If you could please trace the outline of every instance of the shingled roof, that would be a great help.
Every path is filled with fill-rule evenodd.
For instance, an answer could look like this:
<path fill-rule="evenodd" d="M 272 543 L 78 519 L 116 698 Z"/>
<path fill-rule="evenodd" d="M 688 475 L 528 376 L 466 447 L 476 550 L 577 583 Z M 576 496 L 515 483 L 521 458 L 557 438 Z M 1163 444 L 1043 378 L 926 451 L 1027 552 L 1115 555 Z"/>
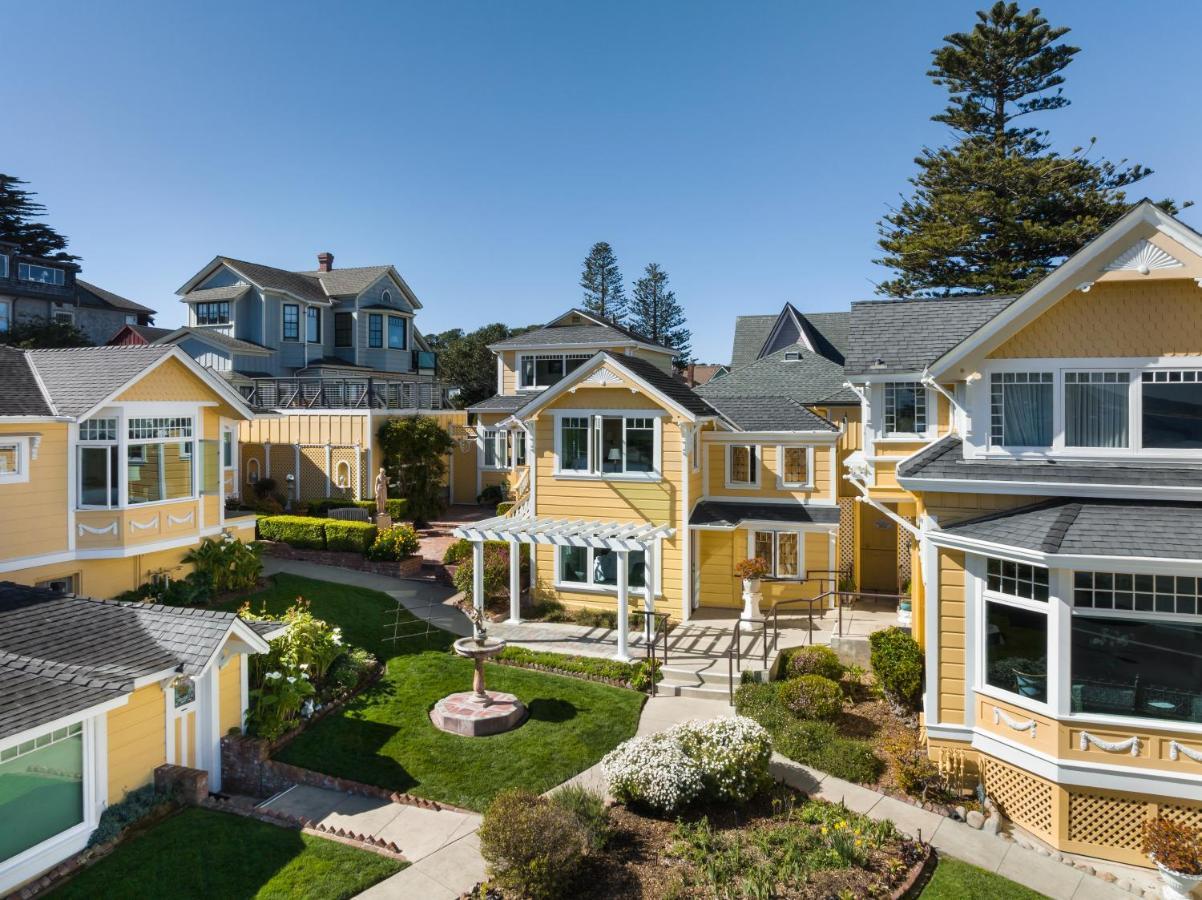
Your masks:
<path fill-rule="evenodd" d="M 693 527 L 732 529 L 747 521 L 768 522 L 783 524 L 818 524 L 837 525 L 839 521 L 839 511 L 837 507 L 824 507 L 795 504 L 740 502 L 728 502 L 705 500 L 695 506 L 690 516 L 689 524 Z"/>
<path fill-rule="evenodd" d="M 740 316 L 736 318 L 730 365 L 733 370 L 744 367 L 789 345 L 795 344 L 804 348 L 808 344 L 814 351 L 838 364 L 842 364 L 847 351 L 850 312 L 803 313 L 787 302 L 780 312 L 775 314 Z M 768 342 L 776 330 L 779 322 L 782 327 L 771 347 Z"/>
<path fill-rule="evenodd" d="M 120 345 L 116 346 L 27 350 L 28 359 L 43 383 L 57 414 L 74 417 L 86 413 L 171 351 L 170 346 Z"/>
<path fill-rule="evenodd" d="M 716 395 L 707 398 L 711 406 L 718 410 L 727 421 L 745 431 L 818 431 L 837 432 L 839 428 L 827 419 L 815 413 L 796 401 L 786 397 L 776 396 L 728 396 Z"/>
<path fill-rule="evenodd" d="M 574 308 L 545 325 L 502 340 L 490 345 L 490 349 L 518 349 L 528 347 L 552 346 L 589 345 L 600 347 L 606 345 L 622 345 L 634 342 L 668 350 L 672 349 L 660 343 L 649 339 L 611 319 L 585 310 Z M 572 317 L 587 320 L 576 324 L 556 324 Z"/>
<path fill-rule="evenodd" d="M 323 287 L 324 291 L 330 296 L 357 295 L 365 290 L 393 268 L 387 265 L 361 267 L 337 268 L 326 271 L 305 271 L 298 274 L 317 279 Z"/>
<path fill-rule="evenodd" d="M 1202 545 L 1196 537 L 1202 533 L 1202 503 L 1100 499 L 1079 500 L 1059 498 L 1051 501 L 963 521 L 942 528 L 947 534 L 1000 545 L 1050 554 L 1202 560 Z"/>
<path fill-rule="evenodd" d="M 77 277 L 75 283 L 81 304 L 86 306 L 95 305 L 104 306 L 128 312 L 154 315 L 155 311 L 145 306 L 85 281 Z"/>
<path fill-rule="evenodd" d="M 29 361 L 27 352 L 5 346 L 0 347 L 0 416 L 51 416 L 56 414 L 38 383 L 36 375 Z"/>
<path fill-rule="evenodd" d="M 707 399 L 733 396 L 750 397 L 776 396 L 785 397 L 804 405 L 828 403 L 858 404 L 860 398 L 844 386 L 846 380 L 842 366 L 821 355 L 796 346 L 775 352 L 741 368 L 735 368 L 728 374 L 697 388 L 698 393 Z"/>
<path fill-rule="evenodd" d="M 879 374 L 920 372 L 1007 308 L 1016 298 L 1012 296 L 989 297 L 976 296 L 893 300 L 860 301 L 852 303 L 849 343 L 845 364 L 847 374 Z"/>

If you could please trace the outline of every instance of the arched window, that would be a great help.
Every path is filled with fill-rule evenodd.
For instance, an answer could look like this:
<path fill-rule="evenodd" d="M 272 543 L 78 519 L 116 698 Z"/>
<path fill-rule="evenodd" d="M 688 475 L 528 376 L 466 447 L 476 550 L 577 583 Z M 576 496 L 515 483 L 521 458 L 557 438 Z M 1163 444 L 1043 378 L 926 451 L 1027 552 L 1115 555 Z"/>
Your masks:
<path fill-rule="evenodd" d="M 334 480 L 335 485 L 340 489 L 348 489 L 352 486 L 351 477 L 351 467 L 349 461 L 343 460 L 337 463 L 335 467 Z"/>
<path fill-rule="evenodd" d="M 260 479 L 260 465 L 258 459 L 253 457 L 247 460 L 247 471 L 246 480 L 248 484 L 256 484 Z"/>
<path fill-rule="evenodd" d="M 391 304 L 391 294 L 389 290 L 382 291 L 381 302 L 384 304 Z"/>

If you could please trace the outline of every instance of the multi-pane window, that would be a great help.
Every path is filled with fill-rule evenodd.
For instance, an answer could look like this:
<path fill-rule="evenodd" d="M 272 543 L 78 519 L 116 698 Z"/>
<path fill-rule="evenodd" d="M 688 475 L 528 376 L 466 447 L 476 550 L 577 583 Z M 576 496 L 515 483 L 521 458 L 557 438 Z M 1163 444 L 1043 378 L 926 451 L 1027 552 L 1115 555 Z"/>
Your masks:
<path fill-rule="evenodd" d="M 348 312 L 339 312 L 334 314 L 334 346 L 340 348 L 353 347 L 353 315 Z"/>
<path fill-rule="evenodd" d="M 801 577 L 802 567 L 802 537 L 799 532 L 779 531 L 754 531 L 752 539 L 752 553 L 754 557 L 762 560 L 768 565 L 770 576 L 783 579 L 796 579 Z"/>
<path fill-rule="evenodd" d="M 6 300 L 0 300 L 0 333 L 5 333 L 9 331 L 11 326 L 10 302 Z"/>
<path fill-rule="evenodd" d="M 21 444 L 14 442 L 0 442 L 0 476 L 15 476 L 21 474 Z"/>
<path fill-rule="evenodd" d="M 647 417 L 605 417 L 600 418 L 600 468 L 603 473 L 653 472 L 654 438 L 654 419 Z"/>
<path fill-rule="evenodd" d="M 1044 568 L 990 557 L 987 564 L 987 586 L 990 591 L 1031 600 L 1047 601 L 1049 596 L 1049 585 L 1048 570 Z"/>
<path fill-rule="evenodd" d="M 402 350 L 407 349 L 407 332 L 405 318 L 397 316 L 388 316 L 388 345 L 389 349 L 393 349 Z"/>
<path fill-rule="evenodd" d="M 299 341 L 299 329 L 300 309 L 298 304 L 283 304 L 282 308 L 283 324 L 282 338 L 286 341 Z"/>
<path fill-rule="evenodd" d="M 193 305 L 196 325 L 209 325 L 228 324 L 230 320 L 230 301 L 214 301 L 212 302 L 199 302 Z"/>
<path fill-rule="evenodd" d="M 117 418 L 99 418 L 83 421 L 79 427 L 81 441 L 115 441 L 117 437 L 118 422 Z"/>
<path fill-rule="evenodd" d="M 758 484 L 758 460 L 755 445 L 727 445 L 727 481 L 729 485 L 746 486 L 753 486 Z"/>
<path fill-rule="evenodd" d="M 65 271 L 58 268 L 22 262 L 18 264 L 18 279 L 24 281 L 44 284 L 61 286 L 65 284 Z"/>
<path fill-rule="evenodd" d="M 891 382 L 884 385 L 885 396 L 884 429 L 886 436 L 898 434 L 904 435 L 925 433 L 927 429 L 927 406 L 926 389 L 922 384 L 911 382 Z"/>
<path fill-rule="evenodd" d="M 991 374 L 991 442 L 998 446 L 1043 448 L 1052 446 L 1053 435 L 1053 406 L 1054 372 L 1007 372 Z"/>
<path fill-rule="evenodd" d="M 129 441 L 126 455 L 127 503 L 134 504 L 188 498 L 194 495 L 192 432 L 194 423 L 190 417 L 146 417 L 130 419 L 128 425 Z"/>
<path fill-rule="evenodd" d="M 587 354 L 529 354 L 520 357 L 519 376 L 519 386 L 523 388 L 544 388 L 552 385 L 562 379 L 565 375 L 570 374 L 591 357 Z"/>
<path fill-rule="evenodd" d="M 73 324 L 74 320 L 74 313 L 69 310 L 54 310 L 52 314 L 52 319 L 55 323 L 64 324 Z"/>
<path fill-rule="evenodd" d="M 0 278 L 9 278 L 9 257 L 5 254 L 0 254 Z"/>
<path fill-rule="evenodd" d="M 384 317 L 380 314 L 372 314 L 368 315 L 368 348 L 383 348 L 383 321 Z"/>
<path fill-rule="evenodd" d="M 1142 443 L 1144 447 L 1158 449 L 1202 449 L 1202 370 L 1156 370 L 1142 373 L 1141 381 L 1142 397 Z"/>
<path fill-rule="evenodd" d="M 485 468 L 503 469 L 508 467 L 508 458 L 507 431 L 499 429 L 485 429 L 480 433 L 483 446 L 483 464 Z"/>
<path fill-rule="evenodd" d="M 616 588 L 618 584 L 618 552 L 606 549 L 560 546 L 557 575 L 559 583 L 585 585 L 597 587 Z M 628 551 L 628 587 L 642 589 L 646 587 L 647 575 L 644 551 Z"/>
<path fill-rule="evenodd" d="M 84 764 L 84 737 L 82 724 L 77 723 L 27 739 L 0 751 L 0 821 L 14 823 L 0 830 L 0 861 L 8 860 L 84 822 L 85 791 L 93 788 Z"/>
<path fill-rule="evenodd" d="M 321 310 L 315 307 L 308 307 L 306 310 L 306 341 L 309 343 L 321 343 Z"/>
<path fill-rule="evenodd" d="M 564 471 L 585 472 L 590 471 L 589 447 L 590 419 L 584 415 L 560 418 L 560 469 Z"/>
<path fill-rule="evenodd" d="M 1079 571 L 1074 574 L 1074 607 L 1080 609 L 1113 610 L 1202 615 L 1202 604 L 1199 600 L 1199 593 L 1202 588 L 1202 579 L 1185 576 L 1113 573 Z"/>
<path fill-rule="evenodd" d="M 782 486 L 791 487 L 800 487 L 809 485 L 809 449 L 804 447 L 782 447 L 780 461 Z"/>
<path fill-rule="evenodd" d="M 149 418 L 130 418 L 128 425 L 128 436 L 132 440 L 189 438 L 192 436 L 193 421 L 191 417 L 151 417 Z"/>
<path fill-rule="evenodd" d="M 1064 373 L 1065 411 L 1065 446 L 1070 447 L 1093 448 L 1126 448 L 1129 444 L 1129 393 L 1130 377 L 1127 372 L 1099 372 L 1068 372 Z"/>
<path fill-rule="evenodd" d="M 526 433 L 523 431 L 518 431 L 513 434 L 513 464 L 516 466 L 524 466 L 527 464 L 526 443 Z"/>

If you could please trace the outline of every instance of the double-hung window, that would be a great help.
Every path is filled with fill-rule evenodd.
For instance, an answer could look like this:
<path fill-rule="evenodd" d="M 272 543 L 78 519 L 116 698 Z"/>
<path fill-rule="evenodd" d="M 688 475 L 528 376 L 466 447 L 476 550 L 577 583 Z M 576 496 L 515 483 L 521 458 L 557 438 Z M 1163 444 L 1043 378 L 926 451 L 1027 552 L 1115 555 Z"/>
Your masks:
<path fill-rule="evenodd" d="M 1051 448 L 1053 439 L 1054 372 L 1006 372 L 991 374 L 991 443 L 996 446 L 1013 447 Z"/>
<path fill-rule="evenodd" d="M 598 475 L 604 477 L 655 477 L 658 473 L 658 422 L 656 416 L 640 415 L 583 414 L 562 416 L 557 419 L 557 438 L 558 471 L 564 473 Z"/>
<path fill-rule="evenodd" d="M 194 497 L 193 457 L 193 421 L 191 417 L 138 417 L 128 421 L 127 476 L 127 501 L 130 505 L 170 500 Z"/>
<path fill-rule="evenodd" d="M 119 421 L 115 418 L 93 418 L 79 424 L 78 465 L 78 504 L 85 507 L 119 507 L 119 457 L 118 434 Z"/>
<path fill-rule="evenodd" d="M 811 465 L 812 461 L 811 448 L 782 446 L 778 448 L 779 486 L 783 488 L 812 488 Z"/>
<path fill-rule="evenodd" d="M 383 315 L 376 313 L 371 313 L 368 317 L 368 347 L 374 349 L 383 347 Z"/>
<path fill-rule="evenodd" d="M 985 603 L 985 636 L 986 682 L 989 686 L 1041 703 L 1047 702 L 1049 574 L 1046 568 L 989 557 L 987 564 Z"/>
<path fill-rule="evenodd" d="M 792 531 L 768 531 L 758 530 L 752 532 L 750 552 L 753 557 L 763 560 L 768 566 L 770 575 L 775 578 L 784 579 L 800 579 L 804 570 L 803 547 L 803 533 Z"/>
<path fill-rule="evenodd" d="M 1141 415 L 1142 447 L 1155 449 L 1192 450 L 1202 449 L 1202 370 L 1154 370 L 1141 373 Z"/>
<path fill-rule="evenodd" d="M 282 337 L 284 341 L 299 341 L 300 327 L 299 322 L 300 316 L 298 304 L 283 304 L 282 309 Z"/>
<path fill-rule="evenodd" d="M 562 546 L 558 548 L 557 583 L 568 588 L 573 586 L 611 590 L 616 590 L 618 585 L 618 552 L 606 549 Z M 628 551 L 628 587 L 644 593 L 647 585 L 647 571 L 644 551 Z"/>
<path fill-rule="evenodd" d="M 509 469 L 508 454 L 508 432 L 502 429 L 482 429 L 481 436 L 483 448 L 483 466 L 488 469 Z"/>
<path fill-rule="evenodd" d="M 336 312 L 334 316 L 334 346 L 338 348 L 348 348 L 353 346 L 353 329 L 354 323 L 353 314 L 348 312 Z"/>
<path fill-rule="evenodd" d="M 316 307 L 306 307 L 306 339 L 307 343 L 321 343 L 322 339 L 321 332 L 321 310 Z"/>
<path fill-rule="evenodd" d="M 407 349 L 407 336 L 406 321 L 403 317 L 397 316 L 388 316 L 388 349 L 403 350 Z"/>
<path fill-rule="evenodd" d="M 520 430 L 513 433 L 513 465 L 518 467 L 527 465 L 526 439 L 526 433 Z"/>
<path fill-rule="evenodd" d="M 519 365 L 519 387 L 525 389 L 539 389 L 551 386 L 576 369 L 591 357 L 587 354 L 528 354 L 520 356 Z"/>
<path fill-rule="evenodd" d="M 1065 424 L 1065 446 L 1072 448 L 1125 448 L 1129 446 L 1129 409 L 1130 377 L 1127 372 L 1106 372 L 1102 371 L 1076 372 L 1064 372 Z"/>
<path fill-rule="evenodd" d="M 746 488 L 753 488 L 759 485 L 759 470 L 758 447 L 754 445 L 730 444 L 726 446 L 726 483 L 727 487 Z"/>
<path fill-rule="evenodd" d="M 884 432 L 886 437 L 895 436 L 922 435 L 927 431 L 927 390 L 922 384 L 915 382 L 889 382 L 884 385 Z"/>

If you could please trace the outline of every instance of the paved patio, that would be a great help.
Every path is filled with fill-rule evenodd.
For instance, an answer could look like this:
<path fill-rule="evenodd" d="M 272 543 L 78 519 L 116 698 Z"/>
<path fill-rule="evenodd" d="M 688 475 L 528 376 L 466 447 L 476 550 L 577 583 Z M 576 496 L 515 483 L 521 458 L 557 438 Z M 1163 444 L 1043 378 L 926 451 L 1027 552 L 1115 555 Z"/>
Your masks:
<path fill-rule="evenodd" d="M 449 507 L 436 520 L 429 522 L 427 526 L 418 530 L 420 546 L 419 551 L 426 562 L 441 563 L 443 555 L 448 547 L 457 540 L 451 535 L 454 528 L 466 522 L 478 521 L 495 515 L 495 507 L 472 505 L 454 505 Z"/>

